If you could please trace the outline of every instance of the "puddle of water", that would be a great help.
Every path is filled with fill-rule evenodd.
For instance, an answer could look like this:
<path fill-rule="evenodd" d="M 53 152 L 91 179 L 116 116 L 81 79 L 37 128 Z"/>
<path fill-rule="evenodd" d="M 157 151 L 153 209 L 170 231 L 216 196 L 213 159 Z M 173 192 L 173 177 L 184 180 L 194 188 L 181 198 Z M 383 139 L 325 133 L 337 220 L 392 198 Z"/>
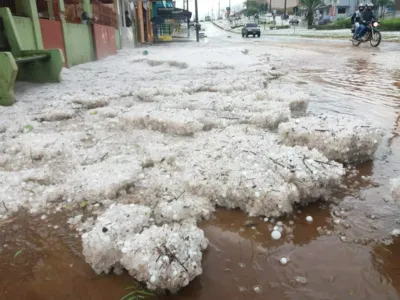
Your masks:
<path fill-rule="evenodd" d="M 121 276 L 113 275 L 96 275 L 85 261 L 81 253 L 81 246 L 80 241 L 66 226 L 55 229 L 52 224 L 66 224 L 66 217 L 59 215 L 50 216 L 45 222 L 38 217 L 33 217 L 21 212 L 7 224 L 0 223 L 0 299 L 26 299 L 33 300 L 56 299 L 119 299 L 126 294 L 125 288 L 132 285 L 132 278 L 126 274 Z"/>
<path fill-rule="evenodd" d="M 270 237 L 271 223 L 258 218 L 247 217 L 239 210 L 218 209 L 214 219 L 200 225 L 210 240 L 210 246 L 205 253 L 203 261 L 203 274 L 176 295 L 157 297 L 164 300 L 209 299 L 263 299 L 267 296 L 272 299 L 400 299 L 400 240 L 389 246 L 378 245 L 364 246 L 342 242 L 336 234 L 319 236 L 317 228 L 325 226 L 327 230 L 334 232 L 330 210 L 323 204 L 316 204 L 305 208 L 299 213 L 281 220 L 286 228 L 281 239 L 274 242 Z M 96 275 L 85 262 L 81 254 L 80 242 L 68 228 L 55 228 L 48 225 L 66 218 L 58 215 L 45 221 L 21 213 L 11 222 L 1 225 L 0 299 L 119 299 L 127 293 L 125 288 L 132 285 L 132 278 L 126 274 L 120 275 Z M 301 276 L 307 279 L 307 284 L 296 282 L 295 276 Z M 281 265 L 279 261 L 282 256 L 290 259 L 287 265 Z M 312 215 L 314 219 L 312 224 L 305 222 L 306 215 Z M 254 291 L 255 287 L 260 289 L 259 294 Z"/>

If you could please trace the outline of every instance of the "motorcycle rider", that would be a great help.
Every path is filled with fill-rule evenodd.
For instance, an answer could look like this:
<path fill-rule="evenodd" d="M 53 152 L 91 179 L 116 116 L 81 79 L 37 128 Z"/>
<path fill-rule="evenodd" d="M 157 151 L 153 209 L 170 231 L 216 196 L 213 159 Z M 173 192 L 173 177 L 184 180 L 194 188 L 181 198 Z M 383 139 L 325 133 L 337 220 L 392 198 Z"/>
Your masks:
<path fill-rule="evenodd" d="M 355 38 L 360 41 L 365 34 L 367 30 L 367 26 L 370 26 L 370 24 L 377 20 L 377 19 L 374 14 L 373 9 L 374 5 L 372 3 L 368 3 L 366 6 L 366 8 L 362 14 L 361 15 L 361 20 L 360 29 L 357 37 Z"/>
<path fill-rule="evenodd" d="M 365 5 L 362 3 L 360 3 L 357 11 L 355 11 L 351 18 L 351 23 L 353 27 L 353 33 L 354 31 L 353 39 L 357 39 L 357 37 L 359 33 L 360 28 L 361 16 L 365 8 Z"/>

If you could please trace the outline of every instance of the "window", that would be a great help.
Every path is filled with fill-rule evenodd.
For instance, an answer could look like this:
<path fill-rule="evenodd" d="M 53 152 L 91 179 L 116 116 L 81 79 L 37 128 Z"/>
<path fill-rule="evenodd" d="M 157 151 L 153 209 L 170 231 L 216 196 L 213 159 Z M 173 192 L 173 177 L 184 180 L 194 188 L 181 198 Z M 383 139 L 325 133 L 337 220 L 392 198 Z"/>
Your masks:
<path fill-rule="evenodd" d="M 338 8 L 338 14 L 346 14 L 346 8 Z"/>
<path fill-rule="evenodd" d="M 257 24 L 251 23 L 250 23 L 245 26 L 247 27 L 257 27 Z"/>

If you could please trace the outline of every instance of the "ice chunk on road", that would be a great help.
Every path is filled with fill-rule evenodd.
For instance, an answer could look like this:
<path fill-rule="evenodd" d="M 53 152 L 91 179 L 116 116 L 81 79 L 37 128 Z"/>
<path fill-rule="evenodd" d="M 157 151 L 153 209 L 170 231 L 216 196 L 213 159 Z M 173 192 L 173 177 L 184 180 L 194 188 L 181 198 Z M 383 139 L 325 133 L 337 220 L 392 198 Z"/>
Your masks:
<path fill-rule="evenodd" d="M 371 160 L 381 140 L 382 130 L 354 117 L 342 116 L 323 115 L 318 117 L 314 116 L 301 118 L 280 124 L 278 130 L 280 137 L 280 141 L 287 145 L 292 146 L 297 145 L 306 146 L 310 149 L 316 149 L 323 153 L 327 158 L 344 163 L 357 163 Z"/>
<path fill-rule="evenodd" d="M 151 209 L 144 206 L 134 205 L 126 205 L 118 204 L 103 213 L 97 220 L 93 229 L 88 233 L 83 234 L 82 238 L 83 248 L 83 253 L 87 261 L 92 267 L 96 273 L 109 273 L 112 267 L 119 263 L 122 256 L 120 248 L 127 236 L 135 235 L 137 233 L 141 232 L 144 226 L 149 226 L 149 221 Z"/>
<path fill-rule="evenodd" d="M 287 103 L 289 103 L 291 113 L 291 117 L 294 118 L 305 116 L 307 111 L 310 95 L 302 91 L 295 89 L 269 88 L 265 93 L 267 94 L 264 96 L 271 100 Z"/>
<path fill-rule="evenodd" d="M 298 92 L 291 95 L 289 105 L 291 113 L 291 117 L 294 118 L 302 117 L 306 115 L 309 101 L 309 95 L 305 93 L 301 92 Z"/>
<path fill-rule="evenodd" d="M 136 161 L 132 161 L 123 163 L 110 163 L 105 161 L 91 165 L 81 166 L 76 166 L 74 170 L 67 179 L 63 187 L 69 194 L 73 201 L 77 201 L 86 200 L 90 202 L 99 202 L 105 199 L 112 199 L 116 198 L 119 192 L 127 189 L 134 184 L 138 173 L 141 169 L 140 161 Z"/>
<path fill-rule="evenodd" d="M 214 210 L 209 200 L 204 197 L 200 197 L 188 194 L 182 194 L 177 200 L 161 202 L 155 209 L 154 213 L 156 222 L 160 224 L 168 222 L 175 222 L 184 220 L 190 218 L 195 218 L 199 220 L 204 219 L 209 219 L 212 211 Z"/>
<path fill-rule="evenodd" d="M 157 224 L 161 224 L 180 221 L 190 218 L 196 218 L 197 220 L 208 219 L 214 210 L 214 208 L 209 199 L 191 194 L 185 187 L 182 178 L 182 174 L 178 167 L 175 166 L 175 157 L 165 159 L 164 163 L 158 164 L 156 168 L 152 168 L 147 170 L 143 170 L 135 184 L 131 192 L 135 194 L 135 203 L 148 206 L 154 209 L 154 217 Z"/>
<path fill-rule="evenodd" d="M 182 224 L 177 223 L 165 224 L 160 227 L 152 225 L 148 228 L 150 221 L 149 217 L 151 210 L 145 206 L 135 205 L 124 205 L 120 204 L 109 209 L 99 217 L 93 229 L 82 235 L 83 253 L 87 261 L 97 273 L 103 272 L 108 273 L 114 267 L 124 267 L 137 280 L 146 283 L 148 288 L 152 290 L 159 289 L 175 291 L 186 285 L 194 278 L 202 273 L 201 259 L 203 250 L 207 247 L 208 243 L 202 230 L 197 227 L 194 219 L 185 220 Z"/>
<path fill-rule="evenodd" d="M 400 177 L 398 177 L 391 180 L 391 190 L 392 196 L 394 200 L 399 201 L 400 199 Z"/>
<path fill-rule="evenodd" d="M 295 202 L 307 202 L 328 197 L 332 189 L 337 188 L 345 171 L 340 164 L 330 161 L 316 150 L 309 150 L 304 147 L 289 147 L 278 144 L 275 135 L 255 128 L 244 126 L 231 126 L 222 131 L 213 130 L 207 133 L 198 133 L 189 147 L 186 143 L 176 145 L 182 152 L 197 153 L 176 163 L 181 164 L 185 174 L 183 179 L 193 194 L 213 199 L 216 204 L 230 208 L 238 207 L 252 215 L 261 215 L 278 216 L 292 211 L 292 207 Z"/>
<path fill-rule="evenodd" d="M 146 283 L 148 288 L 152 290 L 158 289 L 167 290 L 174 292 L 187 285 L 189 282 L 202 273 L 202 268 L 201 264 L 202 256 L 202 251 L 208 246 L 208 242 L 204 235 L 203 231 L 197 227 L 194 220 L 188 220 L 180 224 L 178 223 L 166 224 L 160 227 L 152 226 L 136 236 L 127 237 L 124 244 L 126 248 L 121 260 L 121 264 L 127 269 L 129 273 L 139 281 Z"/>
<path fill-rule="evenodd" d="M 161 111 L 155 108 L 151 111 L 144 111 L 140 109 L 135 109 L 135 110 L 123 115 L 122 120 L 126 127 L 131 127 L 144 129 L 148 129 L 165 133 L 187 136 L 192 136 L 195 132 L 203 130 L 204 124 L 201 123 L 193 116 L 191 111 L 167 109 Z"/>

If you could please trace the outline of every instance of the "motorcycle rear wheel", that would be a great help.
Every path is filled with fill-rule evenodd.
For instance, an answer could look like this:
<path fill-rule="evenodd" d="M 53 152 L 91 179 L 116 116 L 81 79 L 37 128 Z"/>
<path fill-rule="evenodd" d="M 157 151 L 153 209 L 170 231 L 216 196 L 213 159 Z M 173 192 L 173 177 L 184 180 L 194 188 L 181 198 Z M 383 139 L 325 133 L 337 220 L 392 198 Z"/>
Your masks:
<path fill-rule="evenodd" d="M 371 33 L 370 42 L 371 46 L 376 47 L 378 47 L 381 41 L 382 37 L 381 38 L 381 33 L 377 31 Z"/>

